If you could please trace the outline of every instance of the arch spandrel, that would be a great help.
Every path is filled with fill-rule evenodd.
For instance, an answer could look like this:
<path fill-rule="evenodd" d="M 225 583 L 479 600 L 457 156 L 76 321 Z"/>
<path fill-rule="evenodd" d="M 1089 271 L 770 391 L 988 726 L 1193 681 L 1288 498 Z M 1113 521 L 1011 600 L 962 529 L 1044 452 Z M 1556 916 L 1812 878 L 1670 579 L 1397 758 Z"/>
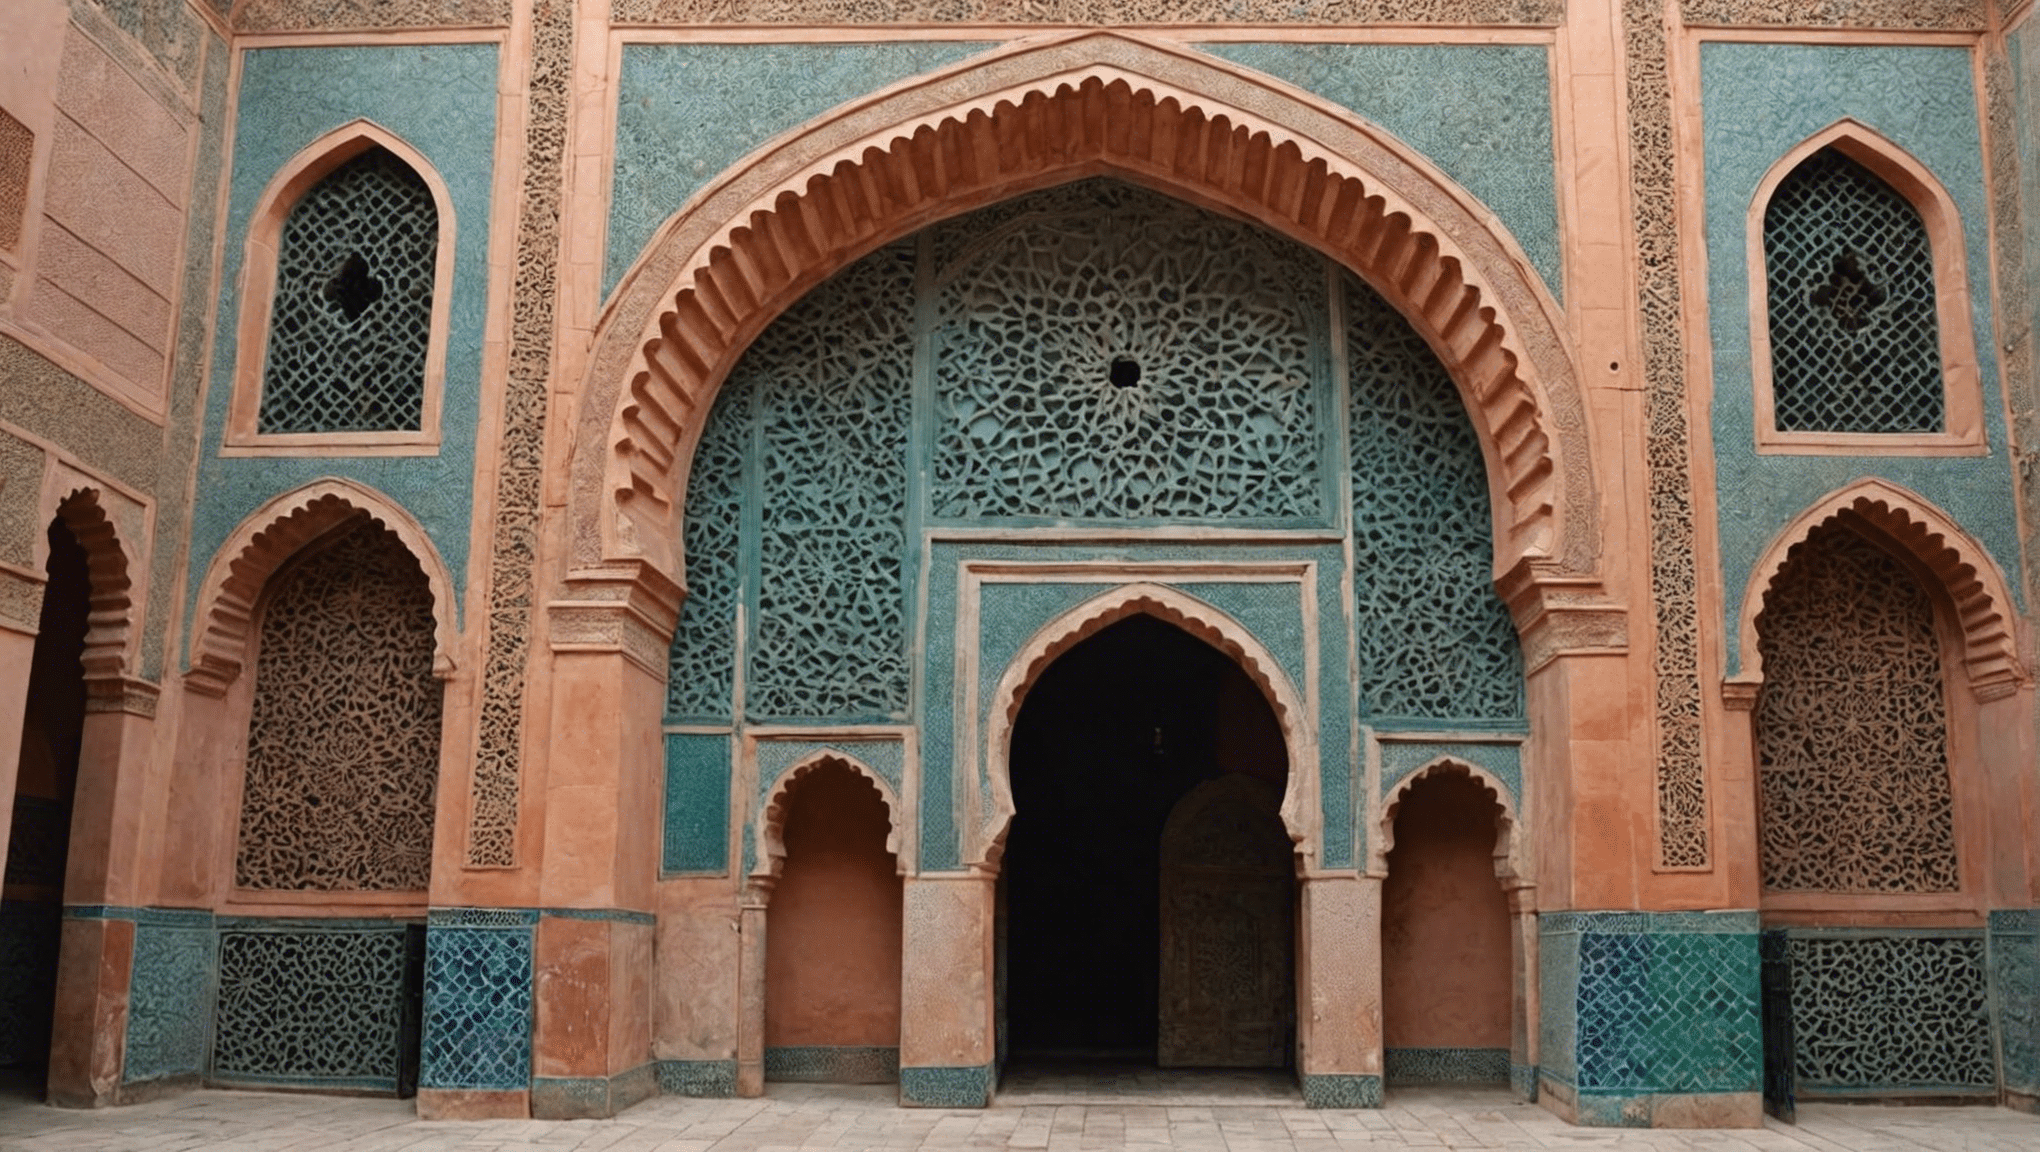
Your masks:
<path fill-rule="evenodd" d="M 909 870 L 907 854 L 903 849 L 906 822 L 901 799 L 879 771 L 852 754 L 833 748 L 817 750 L 789 766 L 768 785 L 755 817 L 756 859 L 746 880 L 761 902 L 767 899 L 784 870 L 787 853 L 784 832 L 794 788 L 816 771 L 832 769 L 851 773 L 874 790 L 885 807 L 888 820 L 885 850 L 894 857 L 896 870 L 903 875 Z"/>
<path fill-rule="evenodd" d="M 1278 660 L 1244 625 L 1223 611 L 1181 591 L 1151 582 L 1114 587 L 1043 624 L 1000 672 L 983 739 L 987 794 L 976 798 L 974 787 L 965 786 L 978 808 L 967 832 L 965 855 L 970 867 L 997 870 L 1016 809 L 1010 781 L 1011 741 L 1029 690 L 1062 655 L 1109 627 L 1136 615 L 1147 615 L 1174 626 L 1208 644 L 1236 663 L 1261 693 L 1281 729 L 1288 761 L 1288 778 L 1278 814 L 1306 864 L 1317 859 L 1323 831 L 1317 808 L 1318 748 L 1314 699 L 1305 696 L 1284 672 Z"/>
<path fill-rule="evenodd" d="M 1479 435 L 1494 499 L 1497 573 L 1534 563 L 1537 572 L 1592 573 L 1600 548 L 1580 386 L 1558 307 L 1489 211 L 1405 147 L 1346 112 L 1271 79 L 1186 48 L 1097 30 L 1024 42 L 872 95 L 756 153 L 690 200 L 626 277 L 601 322 L 581 392 L 571 494 L 574 568 L 641 559 L 675 577 L 681 574 L 680 527 L 688 461 L 717 389 L 750 340 L 809 287 L 870 250 L 937 220 L 1039 187 L 1104 173 L 1260 223 L 1331 256 L 1366 280 L 1406 315 L 1451 372 Z"/>

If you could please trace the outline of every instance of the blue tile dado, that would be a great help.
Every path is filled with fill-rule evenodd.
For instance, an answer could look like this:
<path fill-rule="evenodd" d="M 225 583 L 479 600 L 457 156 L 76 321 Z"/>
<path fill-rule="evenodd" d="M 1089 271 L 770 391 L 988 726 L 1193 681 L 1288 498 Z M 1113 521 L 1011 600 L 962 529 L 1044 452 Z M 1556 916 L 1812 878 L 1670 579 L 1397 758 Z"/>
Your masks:
<path fill-rule="evenodd" d="M 159 909 L 120 909 L 133 915 L 108 915 L 136 922 L 122 1082 L 129 1085 L 167 1078 L 199 1077 L 205 1068 L 211 1034 L 217 944 L 213 917 L 209 912 Z"/>
<path fill-rule="evenodd" d="M 900 1101 L 903 1106 L 942 1108 L 981 1108 L 989 1105 L 995 1076 L 992 1065 L 957 1067 L 903 1067 L 899 1069 Z"/>
<path fill-rule="evenodd" d="M 1542 1073 L 1577 1095 L 1581 1123 L 1629 1123 L 1634 1117 L 1622 1101 L 1658 1096 L 1758 1092 L 1761 1080 L 1762 1039 L 1758 1009 L 1757 918 L 1754 912 L 1698 913 L 1572 913 L 1540 916 L 1540 981 L 1542 996 Z"/>
<path fill-rule="evenodd" d="M 1318 1109 L 1345 1109 L 1378 1108 L 1383 1106 L 1383 1077 L 1366 1074 L 1306 1074 L 1299 1077 L 1306 1107 Z"/>
<path fill-rule="evenodd" d="M 663 1060 L 657 1062 L 656 1073 L 660 1090 L 663 1094 L 695 1097 L 726 1098 L 735 1096 L 736 1064 L 734 1060 Z"/>
<path fill-rule="evenodd" d="M 1989 980 L 1998 1022 L 1999 1063 L 2001 1087 L 2029 1098 L 2040 1097 L 2040 909 L 1992 910 L 1988 924 Z"/>
<path fill-rule="evenodd" d="M 420 1085 L 431 1089 L 516 1090 L 530 1088 L 534 999 L 533 978 L 533 934 L 539 913 L 526 909 L 435 909 L 428 915 Z"/>

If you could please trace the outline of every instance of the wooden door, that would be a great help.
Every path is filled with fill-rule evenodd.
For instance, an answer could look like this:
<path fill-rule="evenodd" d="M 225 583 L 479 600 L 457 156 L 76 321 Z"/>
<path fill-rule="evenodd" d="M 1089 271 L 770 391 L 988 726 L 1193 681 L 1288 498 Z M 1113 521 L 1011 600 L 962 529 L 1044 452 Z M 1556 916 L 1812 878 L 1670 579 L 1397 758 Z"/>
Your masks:
<path fill-rule="evenodd" d="M 1160 850 L 1161 939 L 1158 1062 L 1163 1067 L 1286 1067 L 1292 1059 L 1295 1024 L 1294 935 L 1295 884 L 1291 842 L 1278 814 L 1280 797 L 1269 783 L 1232 773 L 1198 786 L 1174 806 L 1164 830 Z"/>

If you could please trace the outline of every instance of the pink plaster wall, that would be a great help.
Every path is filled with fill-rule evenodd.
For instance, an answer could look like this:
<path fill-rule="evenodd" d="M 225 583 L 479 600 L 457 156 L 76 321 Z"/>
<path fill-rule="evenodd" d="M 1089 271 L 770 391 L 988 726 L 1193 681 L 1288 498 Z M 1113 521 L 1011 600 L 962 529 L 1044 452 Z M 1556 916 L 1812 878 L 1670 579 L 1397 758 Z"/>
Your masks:
<path fill-rule="evenodd" d="M 1406 795 L 1398 812 L 1383 901 L 1383 961 L 1384 1041 L 1386 1047 L 1508 1047 L 1511 1041 L 1511 949 L 1506 899 L 1493 871 L 1496 808 L 1483 789 L 1466 776 L 1439 776 L 1419 781 Z"/>
<path fill-rule="evenodd" d="M 768 1046 L 893 1046 L 899 1043 L 900 1022 L 903 889 L 893 858 L 885 849 L 889 813 L 874 787 L 844 768 L 824 767 L 793 787 L 784 834 L 787 861 L 768 908 L 764 1044 Z"/>

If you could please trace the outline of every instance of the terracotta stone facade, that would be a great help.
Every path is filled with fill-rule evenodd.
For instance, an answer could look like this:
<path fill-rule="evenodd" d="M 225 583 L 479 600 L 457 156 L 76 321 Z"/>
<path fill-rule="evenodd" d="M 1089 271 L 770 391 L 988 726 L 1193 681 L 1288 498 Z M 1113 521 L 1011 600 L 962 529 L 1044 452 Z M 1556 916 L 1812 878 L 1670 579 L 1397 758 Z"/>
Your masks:
<path fill-rule="evenodd" d="M 672 0 L 16 0 L 0 18 L 0 535 L 1 1063 L 28 1070 L 57 1105 L 111 1107 L 205 1084 L 413 1096 L 423 1117 L 606 1117 L 654 1094 L 757 1095 L 778 1081 L 896 1082 L 902 1106 L 984 1107 L 1008 1068 L 1058 1061 L 1268 1068 L 1316 1107 L 1375 1107 L 1400 1084 L 1496 1083 L 1581 1125 L 1750 1126 L 1821 1095 L 2040 1102 L 2040 783 L 2034 690 L 2040 279 L 2040 30 L 2026 1 L 1499 0 L 1398 4 L 726 4 Z"/>

